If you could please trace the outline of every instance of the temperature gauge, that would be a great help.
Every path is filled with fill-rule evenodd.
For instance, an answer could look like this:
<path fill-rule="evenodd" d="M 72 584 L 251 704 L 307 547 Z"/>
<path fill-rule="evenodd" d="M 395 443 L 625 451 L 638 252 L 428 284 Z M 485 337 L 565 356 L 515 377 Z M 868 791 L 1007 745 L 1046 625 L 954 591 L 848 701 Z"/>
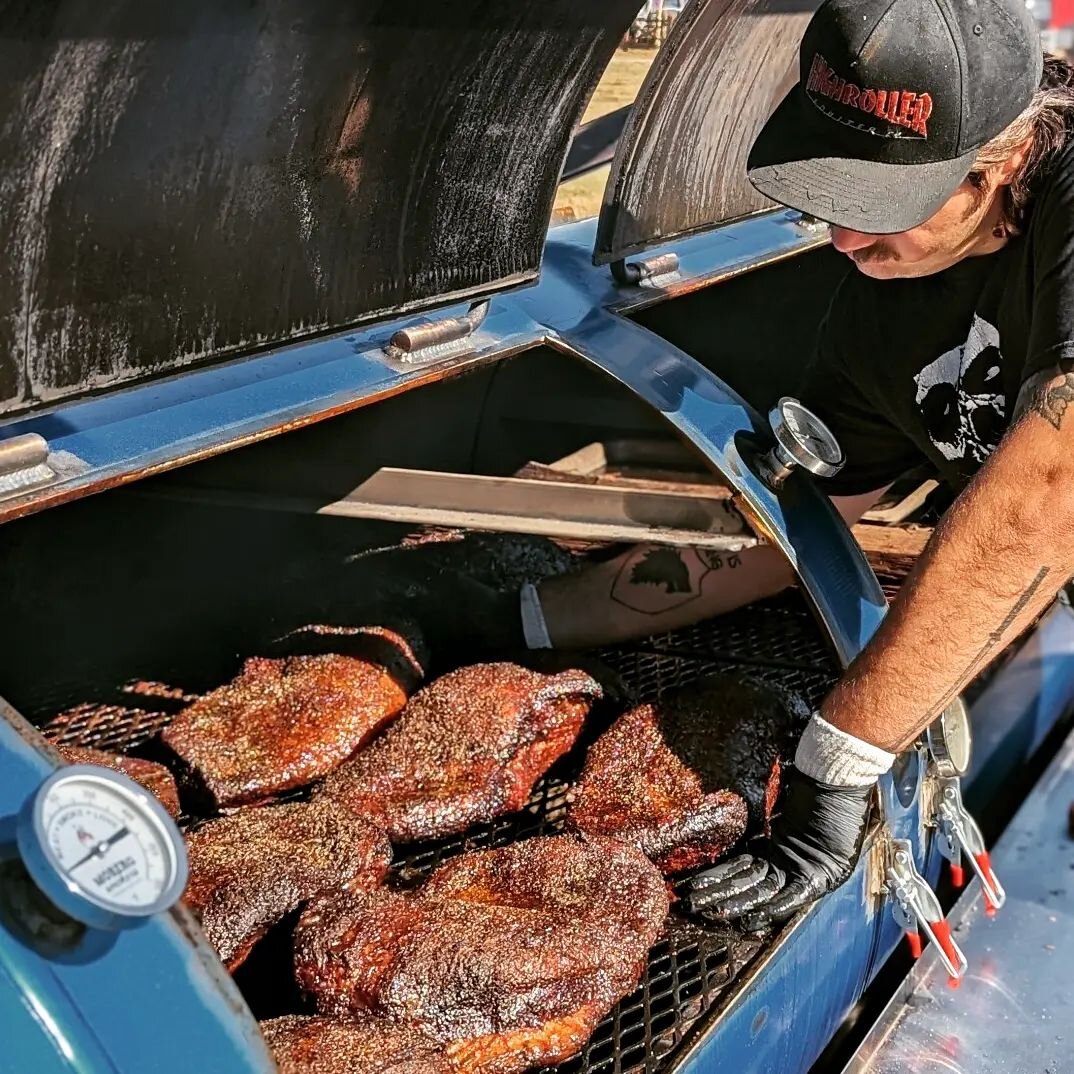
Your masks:
<path fill-rule="evenodd" d="M 16 835 L 19 852 L 33 881 L 55 905 L 71 917 L 91 927 L 111 929 L 127 928 L 171 907 L 181 896 L 187 882 L 187 860 L 182 838 L 173 821 L 154 798 L 126 776 L 91 764 L 62 767 L 43 783 L 20 815 Z"/>
<path fill-rule="evenodd" d="M 927 744 L 941 776 L 948 777 L 963 776 L 969 768 L 972 746 L 972 737 L 967 706 L 961 697 L 957 697 L 926 730 Z"/>
<path fill-rule="evenodd" d="M 821 420 L 798 401 L 789 397 L 782 397 L 769 413 L 769 422 L 777 444 L 761 461 L 765 479 L 772 487 L 778 487 L 796 466 L 800 466 L 820 477 L 830 477 L 839 472 L 844 462 L 843 452 L 833 434 Z"/>

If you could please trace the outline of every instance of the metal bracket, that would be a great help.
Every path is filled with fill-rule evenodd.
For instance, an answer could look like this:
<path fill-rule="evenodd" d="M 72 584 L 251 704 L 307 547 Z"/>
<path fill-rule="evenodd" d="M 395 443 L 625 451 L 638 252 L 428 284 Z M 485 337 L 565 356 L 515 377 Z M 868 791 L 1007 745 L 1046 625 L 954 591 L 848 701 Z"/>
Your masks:
<path fill-rule="evenodd" d="M 678 256 L 674 253 L 669 252 L 649 258 L 630 262 L 621 259 L 610 263 L 611 274 L 619 286 L 637 286 L 647 283 L 654 284 L 658 279 L 676 274 L 679 266 Z"/>
<path fill-rule="evenodd" d="M 393 360 L 410 364 L 457 356 L 469 350 L 468 341 L 485 320 L 489 312 L 490 300 L 471 304 L 468 314 L 464 316 L 421 324 L 401 329 L 393 334 L 384 349 L 385 355 Z"/>
<path fill-rule="evenodd" d="M 57 473 L 49 464 L 49 447 L 45 438 L 35 433 L 28 433 L 0 442 L 0 497 L 13 495 L 49 484 L 57 479 Z"/>

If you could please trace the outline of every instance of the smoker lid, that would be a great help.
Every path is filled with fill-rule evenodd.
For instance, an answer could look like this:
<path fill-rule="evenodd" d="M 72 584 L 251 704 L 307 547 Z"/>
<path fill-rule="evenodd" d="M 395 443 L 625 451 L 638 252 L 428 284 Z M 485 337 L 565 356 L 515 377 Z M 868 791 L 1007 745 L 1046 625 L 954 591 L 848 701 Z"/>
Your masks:
<path fill-rule="evenodd" d="M 0 414 L 11 413 L 399 311 L 419 309 L 524 283 L 536 277 L 555 190 L 572 128 L 635 11 L 639 0 L 452 1 L 196 0 L 182 4 L 127 0 L 92 5 L 60 0 L 56 3 L 7 5 L 0 16 L 0 207 Z"/>
<path fill-rule="evenodd" d="M 807 22 L 820 0 L 691 0 L 678 19 L 650 71 L 619 142 L 603 199 L 594 253 L 594 263 L 607 263 L 677 237 L 707 230 L 774 205 L 754 190 L 746 178 L 746 159 L 753 139 L 774 107 L 797 78 L 798 45 Z"/>

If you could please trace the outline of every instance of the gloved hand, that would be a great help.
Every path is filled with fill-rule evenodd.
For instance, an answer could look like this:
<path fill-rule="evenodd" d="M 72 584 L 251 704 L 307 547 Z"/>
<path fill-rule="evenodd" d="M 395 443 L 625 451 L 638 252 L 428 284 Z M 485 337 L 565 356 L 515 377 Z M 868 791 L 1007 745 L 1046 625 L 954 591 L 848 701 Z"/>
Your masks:
<path fill-rule="evenodd" d="M 427 585 L 419 585 L 389 602 L 390 608 L 407 616 L 418 624 L 436 663 L 446 666 L 498 659 L 527 651 L 523 632 L 518 590 L 499 591 L 460 573 L 442 572 Z"/>
<path fill-rule="evenodd" d="M 309 587 L 317 595 L 301 613 L 304 622 L 344 627 L 381 626 L 396 630 L 406 636 L 419 635 L 433 663 L 426 670 L 438 673 L 460 664 L 507 658 L 526 651 L 518 589 L 498 590 L 457 570 L 437 568 L 419 560 L 413 565 L 400 555 L 392 558 L 371 555 L 344 569 L 333 563 L 320 584 Z"/>
<path fill-rule="evenodd" d="M 792 916 L 795 912 L 838 887 L 849 878 L 860 855 L 875 784 L 845 787 L 826 785 L 790 767 L 784 770 L 780 813 L 773 819 L 771 836 L 758 854 L 744 854 L 701 873 L 691 880 L 684 909 L 721 922 L 739 919 L 747 931 L 761 931 Z"/>

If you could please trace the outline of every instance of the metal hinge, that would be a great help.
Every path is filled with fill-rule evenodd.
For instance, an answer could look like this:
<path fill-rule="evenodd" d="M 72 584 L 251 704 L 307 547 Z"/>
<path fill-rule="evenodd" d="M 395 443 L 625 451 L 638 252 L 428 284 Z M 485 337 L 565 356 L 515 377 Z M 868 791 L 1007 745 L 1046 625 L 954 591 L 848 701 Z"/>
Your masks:
<path fill-rule="evenodd" d="M 786 218 L 797 227 L 803 231 L 813 234 L 819 234 L 828 230 L 829 226 L 826 222 L 819 220 L 811 215 L 794 210 L 789 210 L 786 215 Z"/>
<path fill-rule="evenodd" d="M 657 287 L 661 281 L 677 274 L 679 266 L 678 256 L 674 253 L 668 252 L 650 258 L 627 262 L 623 258 L 611 263 L 610 268 L 613 277 L 618 284 L 623 286 L 632 285 L 636 286 L 646 284 Z"/>
<path fill-rule="evenodd" d="M 0 441 L 0 497 L 13 495 L 52 483 L 59 477 L 50 464 L 48 444 L 44 437 L 34 433 L 29 433 Z"/>
<path fill-rule="evenodd" d="M 392 360 L 411 364 L 459 356 L 472 350 L 471 338 L 488 315 L 490 302 L 486 300 L 472 304 L 465 316 L 424 323 L 394 332 L 384 350 L 385 355 Z"/>

